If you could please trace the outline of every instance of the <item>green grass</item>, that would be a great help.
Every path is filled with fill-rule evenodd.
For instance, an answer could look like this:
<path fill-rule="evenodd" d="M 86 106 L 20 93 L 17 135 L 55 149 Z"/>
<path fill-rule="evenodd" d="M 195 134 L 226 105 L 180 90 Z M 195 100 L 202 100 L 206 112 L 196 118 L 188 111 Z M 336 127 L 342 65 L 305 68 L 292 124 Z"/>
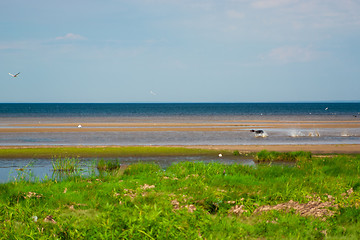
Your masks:
<path fill-rule="evenodd" d="M 87 158 L 95 156 L 101 158 L 115 157 L 138 156 L 174 156 L 205 155 L 218 154 L 218 150 L 194 149 L 178 147 L 156 147 L 134 146 L 124 146 L 122 147 L 60 147 L 38 148 L 0 148 L 0 156 L 3 158 Z M 225 151 L 225 154 L 233 155 L 231 154 L 233 153 Z"/>
<path fill-rule="evenodd" d="M 263 150 L 259 152 L 256 155 L 255 159 L 259 162 L 270 162 L 274 161 L 291 162 L 295 162 L 301 160 L 311 159 L 313 157 L 312 156 L 311 152 L 298 151 L 294 152 L 279 152 Z"/>
<path fill-rule="evenodd" d="M 154 164 L 137 163 L 130 165 L 125 169 L 116 168 L 106 174 L 84 177 L 77 175 L 63 180 L 27 181 L 20 180 L 0 185 L 0 231 L 3 239 L 234 239 L 360 239 L 360 155 L 356 156 L 340 156 L 320 158 L 315 157 L 298 159 L 293 167 L 263 164 L 252 167 L 237 164 L 227 165 L 218 163 L 182 162 L 172 165 L 165 170 Z M 323 207 L 317 207 L 313 204 L 323 204 Z M 38 220 L 34 221 L 35 215 Z"/>

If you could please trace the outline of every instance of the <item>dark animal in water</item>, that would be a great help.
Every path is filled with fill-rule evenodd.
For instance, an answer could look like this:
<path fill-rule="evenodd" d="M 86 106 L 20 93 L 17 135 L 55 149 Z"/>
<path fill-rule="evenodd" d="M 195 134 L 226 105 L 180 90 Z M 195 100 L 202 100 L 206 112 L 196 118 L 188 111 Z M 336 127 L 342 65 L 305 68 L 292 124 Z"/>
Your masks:
<path fill-rule="evenodd" d="M 262 130 L 256 130 L 252 129 L 252 130 L 249 131 L 252 132 L 253 132 L 257 134 L 262 134 L 265 132 Z"/>

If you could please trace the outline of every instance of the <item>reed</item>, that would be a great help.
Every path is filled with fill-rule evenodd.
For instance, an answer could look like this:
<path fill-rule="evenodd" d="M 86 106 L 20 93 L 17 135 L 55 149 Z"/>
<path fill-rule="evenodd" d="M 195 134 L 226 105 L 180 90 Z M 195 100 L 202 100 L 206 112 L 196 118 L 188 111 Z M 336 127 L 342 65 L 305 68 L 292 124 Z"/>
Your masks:
<path fill-rule="evenodd" d="M 79 159 L 77 158 L 61 158 L 61 157 L 52 160 L 53 171 L 58 172 L 77 172 L 81 170 L 81 163 Z"/>
<path fill-rule="evenodd" d="M 32 171 L 32 167 L 35 163 L 35 160 L 33 160 L 28 163 L 28 164 L 23 167 L 16 169 L 17 175 L 14 179 L 16 181 L 29 181 L 29 182 L 33 181 L 38 180 L 35 175 L 34 175 Z"/>
<path fill-rule="evenodd" d="M 102 159 L 98 161 L 97 160 L 97 164 L 96 168 L 100 171 L 112 171 L 120 168 L 121 164 L 120 164 L 119 160 L 106 160 Z"/>

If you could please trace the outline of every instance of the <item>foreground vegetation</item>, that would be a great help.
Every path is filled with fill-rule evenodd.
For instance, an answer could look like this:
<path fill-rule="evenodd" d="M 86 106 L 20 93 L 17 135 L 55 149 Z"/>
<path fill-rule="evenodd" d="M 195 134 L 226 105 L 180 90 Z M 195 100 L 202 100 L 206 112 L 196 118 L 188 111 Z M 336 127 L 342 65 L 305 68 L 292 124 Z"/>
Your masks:
<path fill-rule="evenodd" d="M 1 238 L 8 239 L 120 239 L 257 239 L 261 238 L 272 239 L 284 238 L 289 239 L 360 239 L 360 156 L 342 156 L 317 158 L 305 153 L 294 153 L 296 164 L 292 166 L 280 166 L 266 163 L 254 166 L 234 165 L 224 165 L 219 163 L 183 162 L 175 164 L 165 170 L 154 164 L 135 163 L 126 167 L 118 162 L 106 163 L 102 162 L 97 165 L 99 169 L 112 169 L 101 174 L 82 177 L 78 174 L 60 181 L 51 180 L 35 181 L 23 180 L 0 185 L 0 226 Z M 258 160 L 267 155 L 276 156 L 277 161 L 288 154 L 262 153 L 257 155 Z"/>

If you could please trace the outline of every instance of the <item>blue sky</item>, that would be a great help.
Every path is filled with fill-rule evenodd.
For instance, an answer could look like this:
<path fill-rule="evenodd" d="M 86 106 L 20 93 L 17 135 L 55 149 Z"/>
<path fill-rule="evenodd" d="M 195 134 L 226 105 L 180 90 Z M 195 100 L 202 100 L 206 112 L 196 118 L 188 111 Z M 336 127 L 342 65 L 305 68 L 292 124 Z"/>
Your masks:
<path fill-rule="evenodd" d="M 0 1 L 0 102 L 263 102 L 360 100 L 360 1 L 350 0 L 162 0 L 33 0 Z M 11 77 L 8 73 L 22 72 L 17 78 Z"/>

